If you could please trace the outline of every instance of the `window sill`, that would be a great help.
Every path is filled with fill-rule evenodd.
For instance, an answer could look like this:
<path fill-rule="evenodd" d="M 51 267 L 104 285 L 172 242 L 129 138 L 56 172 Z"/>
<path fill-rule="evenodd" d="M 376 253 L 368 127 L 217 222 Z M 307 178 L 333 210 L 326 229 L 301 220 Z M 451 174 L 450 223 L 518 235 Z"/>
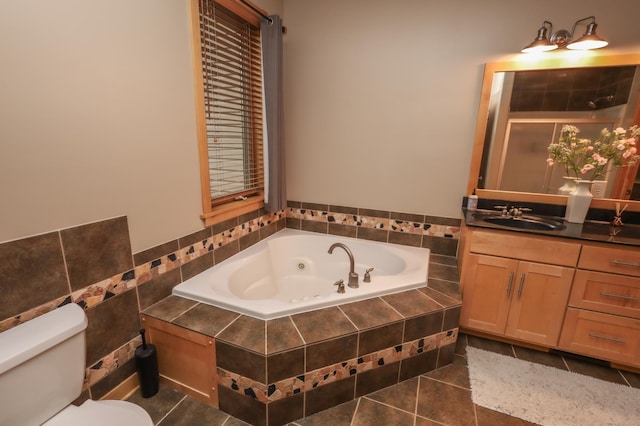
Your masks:
<path fill-rule="evenodd" d="M 210 226 L 255 210 L 257 210 L 264 207 L 264 197 L 262 193 L 248 198 L 246 200 L 234 201 L 218 206 L 212 207 L 210 212 L 206 212 L 201 215 L 201 217 L 204 221 L 205 226 Z"/>

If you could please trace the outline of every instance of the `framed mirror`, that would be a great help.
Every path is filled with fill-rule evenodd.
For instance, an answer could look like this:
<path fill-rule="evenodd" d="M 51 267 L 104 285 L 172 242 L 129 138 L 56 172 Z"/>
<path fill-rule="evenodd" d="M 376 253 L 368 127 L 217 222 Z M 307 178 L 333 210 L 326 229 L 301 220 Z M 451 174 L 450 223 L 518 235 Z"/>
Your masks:
<path fill-rule="evenodd" d="M 487 63 L 485 67 L 467 191 L 468 195 L 475 189 L 479 197 L 507 200 L 517 202 L 535 202 L 551 204 L 566 204 L 566 195 L 557 195 L 557 189 L 562 183 L 562 173 L 549 167 L 546 162 L 548 144 L 556 140 L 563 124 L 573 124 L 581 129 L 581 137 L 596 138 L 602 128 L 627 127 L 640 123 L 640 55 L 634 54 L 599 56 L 589 52 L 574 56 L 568 55 L 539 58 L 523 57 L 522 61 Z M 611 169 L 592 202 L 594 208 L 613 209 L 617 200 L 629 204 L 628 210 L 640 211 L 640 177 L 636 166 Z"/>

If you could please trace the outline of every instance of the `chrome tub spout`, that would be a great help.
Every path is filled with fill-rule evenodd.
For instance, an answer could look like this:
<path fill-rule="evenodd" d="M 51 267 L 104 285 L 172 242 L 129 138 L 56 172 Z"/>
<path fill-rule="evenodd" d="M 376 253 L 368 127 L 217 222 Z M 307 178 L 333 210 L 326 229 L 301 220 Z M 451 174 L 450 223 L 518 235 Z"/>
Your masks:
<path fill-rule="evenodd" d="M 355 267 L 354 257 L 351 251 L 345 244 L 341 243 L 335 243 L 330 246 L 328 253 L 331 254 L 336 247 L 342 248 L 347 254 L 349 258 L 350 264 L 350 269 L 348 281 L 348 286 L 352 288 L 359 288 L 359 278 L 358 274 L 354 272 L 354 265 Z"/>

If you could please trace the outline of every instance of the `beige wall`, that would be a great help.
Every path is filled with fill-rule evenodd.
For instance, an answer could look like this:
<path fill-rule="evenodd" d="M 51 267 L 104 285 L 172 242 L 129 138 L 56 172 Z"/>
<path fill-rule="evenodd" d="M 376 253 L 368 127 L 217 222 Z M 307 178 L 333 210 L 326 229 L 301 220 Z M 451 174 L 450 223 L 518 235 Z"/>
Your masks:
<path fill-rule="evenodd" d="M 0 212 L 0 242 L 127 214 L 134 253 L 202 228 L 187 12 L 187 0 L 113 0 L 105 2 L 73 0 L 0 1 Z M 576 7 L 546 0 L 520 2 L 490 0 L 482 2 L 440 2 L 420 0 L 373 1 L 355 0 L 263 0 L 255 2 L 273 13 L 280 13 L 289 31 L 285 38 L 286 132 L 289 199 L 456 217 L 465 185 L 483 63 L 514 52 L 532 39 L 543 18 L 565 29 L 582 16 L 597 15 L 601 33 L 622 50 L 638 43 L 634 0 L 618 0 L 614 9 L 610 4 L 589 0 Z"/>
<path fill-rule="evenodd" d="M 134 252 L 202 229 L 201 212 L 187 0 L 119 0 L 99 1 L 64 0 L 0 1 L 0 210 L 0 242 L 127 214 Z M 282 0 L 264 0 L 257 3 L 275 13 L 282 13 Z"/>
<path fill-rule="evenodd" d="M 556 29 L 570 29 L 574 22 L 586 16 L 596 15 L 600 34 L 609 39 L 613 49 L 638 51 L 640 44 L 637 19 L 631 11 L 637 7 L 635 0 L 622 0 L 611 3 L 589 0 L 578 3 L 545 0 L 525 1 L 489 0 L 485 1 L 365 0 L 285 0 L 285 21 L 289 30 L 285 40 L 287 179 L 288 197 L 338 205 L 349 205 L 458 218 L 461 199 L 465 192 L 479 97 L 483 62 L 512 59 L 519 50 L 534 39 L 537 30 L 545 19 L 553 22 Z"/>
<path fill-rule="evenodd" d="M 2 199 L 1 241 L 127 214 L 136 250 L 200 229 L 200 202 L 193 91 L 186 1 L 166 0 L 113 0 L 105 2 L 72 0 L 32 1 L 11 0 L 0 2 L 0 49 L 2 61 L 0 111 L 0 192 Z"/>

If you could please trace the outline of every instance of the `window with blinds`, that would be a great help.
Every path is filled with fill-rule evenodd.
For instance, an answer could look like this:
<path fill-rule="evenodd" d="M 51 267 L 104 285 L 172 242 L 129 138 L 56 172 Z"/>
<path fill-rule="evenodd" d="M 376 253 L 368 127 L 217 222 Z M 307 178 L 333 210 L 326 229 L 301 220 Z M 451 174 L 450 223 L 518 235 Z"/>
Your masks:
<path fill-rule="evenodd" d="M 262 81 L 260 39 L 260 29 L 211 0 L 199 0 L 200 42 L 206 135 L 211 203 L 212 207 L 253 195 L 263 193 L 262 109 Z"/>

